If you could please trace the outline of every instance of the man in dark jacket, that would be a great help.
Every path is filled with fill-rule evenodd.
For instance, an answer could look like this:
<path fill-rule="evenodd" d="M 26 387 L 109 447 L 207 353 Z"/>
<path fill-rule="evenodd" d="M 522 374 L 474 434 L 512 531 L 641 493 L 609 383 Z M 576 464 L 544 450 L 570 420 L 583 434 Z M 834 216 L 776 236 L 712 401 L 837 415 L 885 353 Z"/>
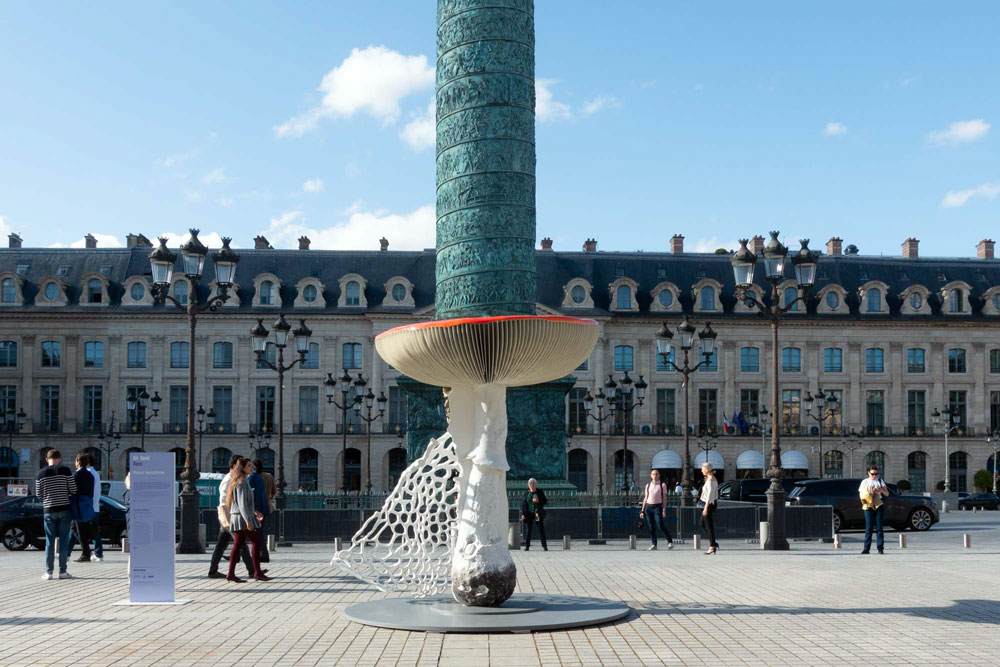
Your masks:
<path fill-rule="evenodd" d="M 41 579 L 46 580 L 71 578 L 67 570 L 67 565 L 71 524 L 71 497 L 78 492 L 71 470 L 62 463 L 61 453 L 55 449 L 50 449 L 46 455 L 48 466 L 40 470 L 36 476 L 35 489 L 37 497 L 41 499 L 43 504 L 43 524 L 46 537 L 46 570 Z M 55 540 L 59 539 L 59 573 L 57 578 L 54 574 Z"/>
<path fill-rule="evenodd" d="M 253 461 L 254 472 L 249 475 L 247 480 L 253 490 L 255 511 L 259 512 L 265 517 L 270 513 L 270 503 L 267 491 L 267 485 L 263 471 L 263 463 L 261 459 L 257 459 Z M 269 554 L 267 550 L 267 536 L 263 521 L 261 521 L 260 561 L 265 563 L 269 562 Z"/>
<path fill-rule="evenodd" d="M 81 555 L 72 562 L 91 562 L 91 543 L 93 539 L 93 527 L 98 519 L 96 515 L 90 518 L 93 514 L 93 499 L 95 491 L 95 478 L 88 468 L 90 464 L 90 455 L 84 452 L 79 452 L 75 458 L 76 468 L 73 478 L 77 488 L 77 492 L 73 500 L 75 504 L 73 534 L 69 548 L 70 552 L 78 541 L 81 546 Z"/>
<path fill-rule="evenodd" d="M 525 495 L 521 505 L 521 519 L 526 525 L 525 551 L 529 550 L 534 523 L 537 523 L 543 550 L 547 551 L 547 546 L 544 525 L 546 497 L 543 491 L 537 487 L 537 481 L 532 477 L 528 482 L 529 489 Z"/>

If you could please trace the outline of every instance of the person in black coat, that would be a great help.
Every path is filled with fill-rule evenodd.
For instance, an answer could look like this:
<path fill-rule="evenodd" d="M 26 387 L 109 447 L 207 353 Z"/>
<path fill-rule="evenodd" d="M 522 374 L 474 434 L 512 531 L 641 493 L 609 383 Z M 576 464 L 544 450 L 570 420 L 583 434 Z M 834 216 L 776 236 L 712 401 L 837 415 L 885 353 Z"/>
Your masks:
<path fill-rule="evenodd" d="M 546 497 L 543 491 L 537 487 L 537 481 L 532 477 L 528 482 L 529 489 L 526 493 L 521 505 L 521 519 L 526 525 L 525 551 L 529 550 L 534 523 L 537 523 L 543 550 L 548 551 L 547 546 L 544 525 Z"/>

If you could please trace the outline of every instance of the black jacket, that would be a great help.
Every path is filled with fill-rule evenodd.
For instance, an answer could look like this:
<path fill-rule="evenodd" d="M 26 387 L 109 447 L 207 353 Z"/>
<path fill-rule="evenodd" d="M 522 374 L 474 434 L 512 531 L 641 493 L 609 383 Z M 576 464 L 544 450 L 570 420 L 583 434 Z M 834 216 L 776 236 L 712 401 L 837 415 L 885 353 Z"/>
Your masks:
<path fill-rule="evenodd" d="M 546 514 L 544 509 L 547 502 L 544 492 L 539 488 L 536 487 L 536 491 L 534 493 L 538 497 L 538 501 L 536 504 L 536 512 L 539 519 L 544 519 Z M 527 519 L 529 513 L 528 510 L 528 501 L 532 494 L 531 490 L 527 490 L 521 504 L 521 514 Z"/>

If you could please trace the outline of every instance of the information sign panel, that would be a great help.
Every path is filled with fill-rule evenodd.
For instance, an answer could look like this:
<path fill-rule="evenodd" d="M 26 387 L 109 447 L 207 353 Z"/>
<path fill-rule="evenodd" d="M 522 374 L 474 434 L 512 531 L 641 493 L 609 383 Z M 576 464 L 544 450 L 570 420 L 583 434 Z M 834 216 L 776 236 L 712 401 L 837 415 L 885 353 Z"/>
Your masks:
<path fill-rule="evenodd" d="M 131 452 L 130 457 L 130 491 L 128 537 L 130 545 L 130 602 L 175 602 L 175 565 L 174 452 Z"/>

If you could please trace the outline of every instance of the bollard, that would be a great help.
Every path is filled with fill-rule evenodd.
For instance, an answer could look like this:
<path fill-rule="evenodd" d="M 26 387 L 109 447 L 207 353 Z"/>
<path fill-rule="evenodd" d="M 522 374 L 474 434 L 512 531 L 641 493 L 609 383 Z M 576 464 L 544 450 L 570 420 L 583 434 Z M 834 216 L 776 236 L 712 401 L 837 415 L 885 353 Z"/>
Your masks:
<path fill-rule="evenodd" d="M 765 546 L 769 536 L 768 529 L 768 525 L 766 521 L 759 523 L 759 534 L 760 548 L 761 550 L 765 549 Z"/>
<path fill-rule="evenodd" d="M 942 500 L 941 507 L 941 512 L 943 513 L 947 513 L 949 512 L 948 503 L 946 500 Z"/>
<path fill-rule="evenodd" d="M 571 541 L 571 537 L 568 535 L 564 535 L 563 538 L 563 549 L 566 550 L 570 550 Z"/>
<path fill-rule="evenodd" d="M 632 550 L 636 550 L 637 546 L 637 536 L 635 535 L 629 535 L 629 549 Z"/>
<path fill-rule="evenodd" d="M 842 547 L 842 542 L 840 534 L 835 534 L 833 538 L 833 544 L 835 549 L 841 549 Z"/>
<path fill-rule="evenodd" d="M 207 528 L 206 524 L 200 523 L 199 526 L 199 540 L 202 545 L 207 545 Z"/>
<path fill-rule="evenodd" d="M 520 550 L 521 546 L 521 534 L 520 523 L 508 523 L 508 549 Z"/>
<path fill-rule="evenodd" d="M 123 537 L 122 540 L 121 544 L 122 552 L 125 553 L 130 553 L 129 541 L 127 537 Z"/>
<path fill-rule="evenodd" d="M 692 536 L 693 550 L 700 550 L 701 546 L 701 540 L 700 535 L 696 534 Z"/>
<path fill-rule="evenodd" d="M 272 535 L 267 535 L 267 549 L 269 552 L 273 552 L 277 550 L 276 536 Z"/>
<path fill-rule="evenodd" d="M 969 534 L 963 534 L 963 548 L 970 549 L 972 545 L 971 544 L 971 535 Z"/>
<path fill-rule="evenodd" d="M 899 541 L 899 548 L 904 549 L 907 547 L 906 542 L 906 535 L 902 533 L 898 535 Z"/>
<path fill-rule="evenodd" d="M 342 551 L 343 547 L 342 542 L 342 537 L 334 537 L 334 547 L 335 553 Z"/>

